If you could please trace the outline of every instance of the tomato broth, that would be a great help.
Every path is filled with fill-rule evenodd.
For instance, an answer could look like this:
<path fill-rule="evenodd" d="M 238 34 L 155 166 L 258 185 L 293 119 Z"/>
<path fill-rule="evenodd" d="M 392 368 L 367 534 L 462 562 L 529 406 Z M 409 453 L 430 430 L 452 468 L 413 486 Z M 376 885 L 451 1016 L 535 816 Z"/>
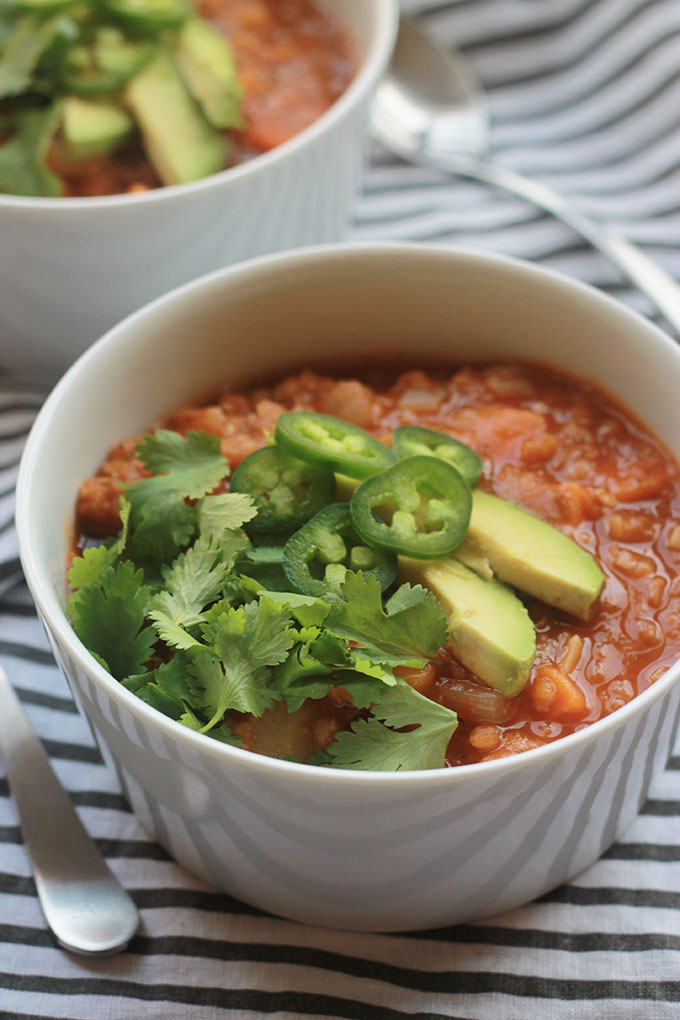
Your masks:
<path fill-rule="evenodd" d="M 392 430 L 401 425 L 419 425 L 451 435 L 469 445 L 483 459 L 484 469 L 479 487 L 517 505 L 557 527 L 593 555 L 605 576 L 605 585 L 589 619 L 584 621 L 523 595 L 536 630 L 537 652 L 528 684 L 520 695 L 511 699 L 486 686 L 455 660 L 446 647 L 421 670 L 401 668 L 399 673 L 421 693 L 457 712 L 460 722 L 447 750 L 446 765 L 454 766 L 503 757 L 545 744 L 585 727 L 619 708 L 655 682 L 680 655 L 680 471 L 666 449 L 636 418 L 595 387 L 533 364 L 464 366 L 453 372 L 406 371 L 398 375 L 370 375 L 370 382 L 305 371 L 269 385 L 225 393 L 211 402 L 175 410 L 154 425 L 182 433 L 199 429 L 217 436 L 232 468 L 268 440 L 281 413 L 292 410 L 317 411 L 353 422 L 390 446 Z M 231 712 L 229 722 L 246 747 L 265 754 L 306 756 L 311 749 L 322 749 L 360 714 L 340 688 L 290 714 L 279 704 L 259 718 Z M 122 483 L 133 482 L 147 473 L 135 455 L 136 438 L 115 446 L 95 476 L 82 483 L 77 502 L 77 541 L 114 534 L 120 527 L 118 503 Z"/>

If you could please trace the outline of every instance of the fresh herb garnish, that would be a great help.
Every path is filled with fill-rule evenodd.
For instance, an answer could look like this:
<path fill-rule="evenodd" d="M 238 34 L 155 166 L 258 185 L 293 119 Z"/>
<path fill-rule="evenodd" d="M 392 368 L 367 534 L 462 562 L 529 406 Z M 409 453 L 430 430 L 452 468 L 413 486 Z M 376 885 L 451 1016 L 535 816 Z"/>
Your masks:
<path fill-rule="evenodd" d="M 383 608 L 378 581 L 374 577 L 360 573 L 349 573 L 341 588 L 343 599 L 335 604 L 328 624 L 335 633 L 362 644 L 362 656 L 379 663 L 422 665 L 425 660 L 433 658 L 446 639 L 447 631 L 446 621 L 437 599 L 422 587 L 402 585 Z"/>
<path fill-rule="evenodd" d="M 141 672 L 150 657 L 155 638 L 154 632 L 144 625 L 150 590 L 142 583 L 143 573 L 128 560 L 107 568 L 99 584 L 80 588 L 70 602 L 74 629 L 81 640 L 116 679 L 122 680 L 129 675 Z"/>
<path fill-rule="evenodd" d="M 386 687 L 379 703 L 373 707 L 371 718 L 354 722 L 351 730 L 339 733 L 327 749 L 332 765 L 341 768 L 389 771 L 430 769 L 441 767 L 448 743 L 457 726 L 457 715 L 449 709 L 421 695 L 402 680 L 392 687 Z"/>
<path fill-rule="evenodd" d="M 62 190 L 61 182 L 45 163 L 48 148 L 57 129 L 61 115 L 58 102 L 47 107 L 21 110 L 12 117 L 13 135 L 9 140 L 0 145 L 0 191 L 28 197 L 55 197 L 60 195 Z"/>
<path fill-rule="evenodd" d="M 281 699 L 292 713 L 308 699 L 323 699 L 332 689 L 343 688 L 355 709 L 364 715 L 309 761 L 340 768 L 395 769 L 443 767 L 446 744 L 456 726 L 456 714 L 417 694 L 393 672 L 396 665 L 419 665 L 434 656 L 446 639 L 446 622 L 437 600 L 420 586 L 401 585 L 383 605 L 380 583 L 373 574 L 348 571 L 338 593 L 327 599 L 268 589 L 262 581 L 247 574 L 254 564 L 277 563 L 277 545 L 254 547 L 242 528 L 256 513 L 250 497 L 237 493 L 214 492 L 229 472 L 217 438 L 201 433 L 179 434 L 161 430 L 142 439 L 136 453 L 150 475 L 128 486 L 121 500 L 121 535 L 75 558 L 69 574 L 69 609 L 76 633 L 104 666 L 145 702 L 187 727 L 231 744 L 241 743 L 224 722 L 230 711 L 260 716 Z"/>
<path fill-rule="evenodd" d="M 11 2 L 0 4 L 0 100 L 3 106 L 0 133 L 0 191 L 31 197 L 59 197 L 64 191 L 64 181 L 49 168 L 48 152 L 58 131 L 55 149 L 59 165 L 112 155 L 136 136 L 146 147 L 148 158 L 163 184 L 179 184 L 225 168 L 228 149 L 224 129 L 242 129 L 241 90 L 231 48 L 222 33 L 184 0 L 64 0 L 60 2 Z M 158 114 L 153 97 L 160 88 L 174 116 L 165 120 Z M 189 138 L 201 149 L 198 160 L 182 159 Z M 206 59 L 211 73 L 206 76 Z"/>
<path fill-rule="evenodd" d="M 184 437 L 168 430 L 160 430 L 142 440 L 137 449 L 138 457 L 152 475 L 128 486 L 127 495 L 131 505 L 130 524 L 132 550 L 136 558 L 168 563 L 185 548 L 198 529 L 198 510 L 186 500 L 197 500 L 213 490 L 229 472 L 229 465 L 222 454 L 218 437 L 199 432 L 190 432 Z"/>

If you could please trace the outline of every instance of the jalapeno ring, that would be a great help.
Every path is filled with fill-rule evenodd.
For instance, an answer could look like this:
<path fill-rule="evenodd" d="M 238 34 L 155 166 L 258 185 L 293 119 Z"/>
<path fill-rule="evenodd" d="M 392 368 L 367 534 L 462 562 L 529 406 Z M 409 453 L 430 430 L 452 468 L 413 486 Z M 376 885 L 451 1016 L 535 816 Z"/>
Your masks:
<path fill-rule="evenodd" d="M 104 8 L 136 29 L 156 32 L 160 30 L 178 28 L 193 12 L 193 6 L 184 0 L 103 0 Z"/>
<path fill-rule="evenodd" d="M 473 488 L 478 482 L 483 470 L 482 460 L 476 452 L 464 443 L 444 433 L 421 426 L 400 426 L 393 431 L 393 448 L 398 461 L 410 457 L 423 455 L 435 457 L 453 465 L 460 473 L 468 485 Z"/>
<path fill-rule="evenodd" d="M 321 598 L 326 597 L 329 593 L 338 595 L 348 569 L 375 574 L 384 592 L 394 581 L 396 576 L 396 556 L 365 546 L 353 527 L 348 503 L 336 503 L 326 507 L 318 513 L 292 536 L 285 545 L 283 555 L 283 570 L 294 592 Z"/>
<path fill-rule="evenodd" d="M 257 516 L 248 523 L 247 530 L 267 532 L 293 529 L 299 527 L 335 498 L 335 478 L 331 472 L 291 456 L 276 446 L 269 446 L 255 451 L 243 460 L 232 475 L 230 490 L 250 495 L 254 501 L 257 509 Z"/>
<path fill-rule="evenodd" d="M 366 480 L 355 490 L 350 503 L 352 520 L 357 533 L 371 547 L 419 559 L 435 559 L 447 556 L 461 544 L 468 530 L 472 506 L 471 491 L 458 470 L 447 462 L 431 456 L 416 456 L 401 461 L 385 471 Z"/>
<path fill-rule="evenodd" d="M 276 443 L 291 454 L 314 464 L 324 465 L 331 470 L 356 479 L 365 478 L 390 466 L 395 460 L 393 451 L 363 429 L 353 424 L 331 416 L 312 412 L 287 412 L 279 417 L 275 434 Z"/>
<path fill-rule="evenodd" d="M 124 42 L 117 45 L 112 45 L 95 38 L 92 42 L 79 44 L 64 48 L 59 56 L 58 79 L 62 87 L 67 93 L 87 98 L 112 93 L 121 89 L 130 78 L 148 62 L 154 50 L 150 43 L 140 42 L 136 43 Z"/>

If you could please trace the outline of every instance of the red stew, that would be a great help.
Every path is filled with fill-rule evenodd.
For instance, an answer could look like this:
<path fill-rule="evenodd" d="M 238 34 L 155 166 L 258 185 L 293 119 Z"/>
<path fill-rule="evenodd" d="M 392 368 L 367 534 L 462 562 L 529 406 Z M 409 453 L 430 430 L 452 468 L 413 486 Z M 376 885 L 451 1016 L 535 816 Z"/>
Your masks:
<path fill-rule="evenodd" d="M 232 48 L 244 94 L 243 107 L 245 127 L 242 132 L 230 132 L 230 166 L 276 147 L 296 135 L 320 117 L 346 89 L 354 73 L 355 65 L 349 38 L 338 23 L 309 0 L 197 0 L 198 11 L 224 33 Z M 56 141 L 50 155 L 50 166 L 65 182 L 65 196 L 80 197 L 146 191 L 161 184 L 137 140 L 111 156 L 77 160 L 70 159 Z"/>
<path fill-rule="evenodd" d="M 179 431 L 200 430 L 220 435 L 223 451 L 233 466 L 265 442 L 283 410 L 316 410 L 353 421 L 389 444 L 394 427 L 414 423 L 451 434 L 474 448 L 485 461 L 480 487 L 516 503 L 560 528 L 595 556 L 607 579 L 591 619 L 585 623 L 532 599 L 527 602 L 537 633 L 537 654 L 529 685 L 518 698 L 508 699 L 480 683 L 443 648 L 437 660 L 419 671 L 403 670 L 403 675 L 422 693 L 458 712 L 460 723 L 446 754 L 450 766 L 492 759 L 533 748 L 580 729 L 621 707 L 659 678 L 680 654 L 680 470 L 665 448 L 634 417 L 595 388 L 536 366 L 510 364 L 463 368 L 450 375 L 412 371 L 391 379 L 380 376 L 368 383 L 303 372 L 271 386 L 227 394 L 211 404 L 181 408 L 156 424 Z M 338 687 L 335 697 L 308 703 L 290 717 L 280 705 L 259 719 L 233 716 L 229 721 L 246 746 L 262 753 L 297 754 L 327 745 L 337 730 L 348 726 L 357 713 L 343 701 Z M 115 446 L 95 477 L 82 483 L 77 504 L 77 524 L 80 536 L 102 536 L 117 532 L 119 483 L 134 481 L 145 473 L 135 456 L 135 439 Z"/>

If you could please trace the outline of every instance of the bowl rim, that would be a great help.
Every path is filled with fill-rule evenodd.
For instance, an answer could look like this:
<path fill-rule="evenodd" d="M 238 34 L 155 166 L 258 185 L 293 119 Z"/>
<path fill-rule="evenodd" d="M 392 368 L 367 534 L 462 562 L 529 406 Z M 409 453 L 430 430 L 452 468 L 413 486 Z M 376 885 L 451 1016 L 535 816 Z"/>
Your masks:
<path fill-rule="evenodd" d="M 39 211 L 42 216 L 49 210 L 57 215 L 92 212 L 150 203 L 161 203 L 222 187 L 245 176 L 257 177 L 330 132 L 371 90 L 386 66 L 396 38 L 399 0 L 362 0 L 373 5 L 377 16 L 377 23 L 372 46 L 367 51 L 348 87 L 325 112 L 307 127 L 279 146 L 219 172 L 184 184 L 163 186 L 143 192 L 95 196 L 65 197 L 52 198 L 44 197 L 18 196 L 0 192 L 0 209 Z"/>
<path fill-rule="evenodd" d="M 48 429 L 52 415 L 75 383 L 82 368 L 101 350 L 117 342 L 175 303 L 198 303 L 205 292 L 229 286 L 229 282 L 306 263 L 318 263 L 363 253 L 370 257 L 392 255 L 406 258 L 441 257 L 455 263 L 458 259 L 481 266 L 496 265 L 539 285 L 546 281 L 618 315 L 645 335 L 645 342 L 671 351 L 680 364 L 680 348 L 669 336 L 638 313 L 591 286 L 552 270 L 515 257 L 448 245 L 401 242 L 350 242 L 342 244 L 320 245 L 262 256 L 210 273 L 170 291 L 127 316 L 108 331 L 77 359 L 53 389 L 33 422 L 20 462 L 16 490 L 16 525 L 20 558 L 28 586 L 48 632 L 92 682 L 119 706 L 168 738 L 223 764 L 278 776 L 334 783 L 395 785 L 408 784 L 453 784 L 485 779 L 544 765 L 583 749 L 601 736 L 629 724 L 671 690 L 680 677 L 680 657 L 658 680 L 622 707 L 582 729 L 535 748 L 502 758 L 455 767 L 390 772 L 325 768 L 266 756 L 214 740 L 179 723 L 142 701 L 105 670 L 78 639 L 67 618 L 64 606 L 59 603 L 57 615 L 52 612 L 50 602 L 59 600 L 47 568 L 42 570 L 26 526 L 29 490 L 39 457 L 42 438 Z"/>

